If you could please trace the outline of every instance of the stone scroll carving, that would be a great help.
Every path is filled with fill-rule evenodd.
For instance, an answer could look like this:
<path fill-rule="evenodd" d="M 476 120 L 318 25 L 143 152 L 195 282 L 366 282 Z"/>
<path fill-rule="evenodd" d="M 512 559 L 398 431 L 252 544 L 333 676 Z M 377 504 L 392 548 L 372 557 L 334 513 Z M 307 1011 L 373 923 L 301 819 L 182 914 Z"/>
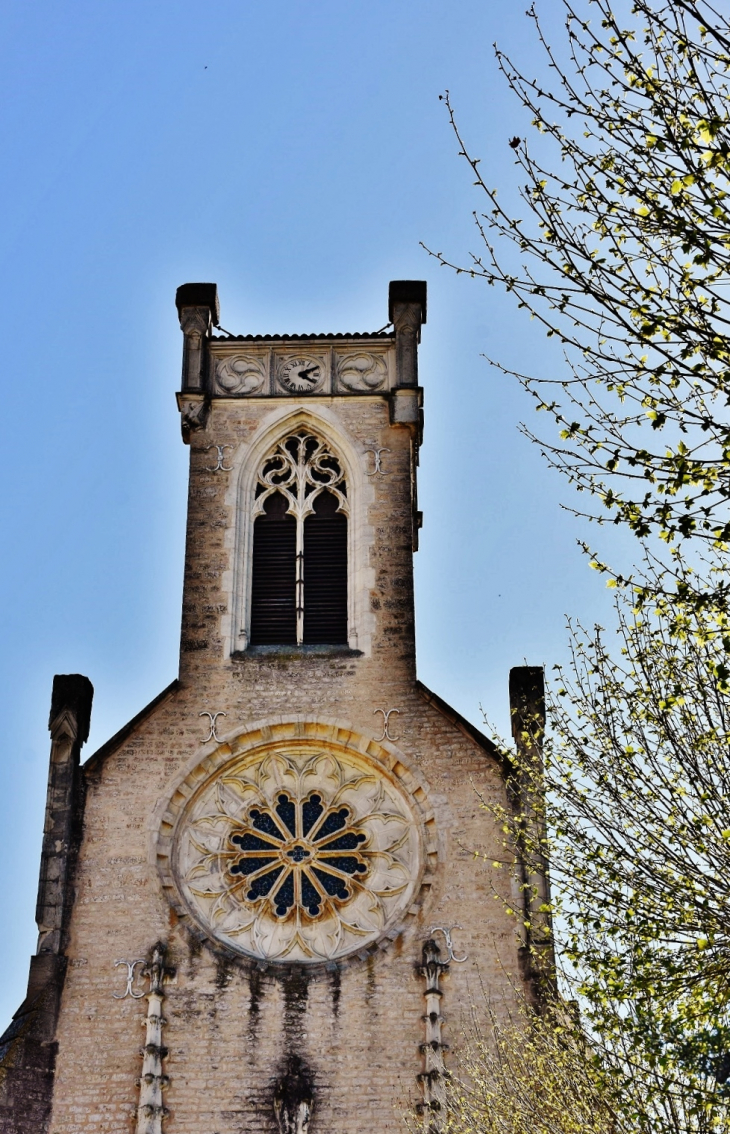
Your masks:
<path fill-rule="evenodd" d="M 207 780 L 186 803 L 174 835 L 173 868 L 180 895 L 195 921 L 211 936 L 233 951 L 268 960 L 313 963 L 330 961 L 362 949 L 385 933 L 410 907 L 419 884 L 422 858 L 418 827 L 409 802 L 398 782 L 367 760 L 345 752 L 287 744 L 260 755 L 237 758 Z"/>
<path fill-rule="evenodd" d="M 240 355 L 217 360 L 215 370 L 215 380 L 217 392 L 227 395 L 246 395 L 251 396 L 267 392 L 265 388 L 267 376 L 265 359 L 261 357 Z"/>
<path fill-rule="evenodd" d="M 380 354 L 366 353 L 360 352 L 337 357 L 336 373 L 338 385 L 354 392 L 369 392 L 381 389 L 387 384 L 388 370 L 386 358 Z"/>

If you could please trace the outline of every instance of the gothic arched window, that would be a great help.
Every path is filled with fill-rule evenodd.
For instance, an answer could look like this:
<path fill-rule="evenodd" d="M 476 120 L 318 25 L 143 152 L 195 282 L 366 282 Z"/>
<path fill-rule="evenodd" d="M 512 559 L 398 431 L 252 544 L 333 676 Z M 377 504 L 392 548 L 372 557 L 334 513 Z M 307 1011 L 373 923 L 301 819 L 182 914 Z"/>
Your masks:
<path fill-rule="evenodd" d="M 301 429 L 278 444 L 263 463 L 256 485 L 254 512 L 251 623 L 250 644 L 255 645 L 347 644 L 347 525 L 348 503 L 342 466 L 323 441 Z"/>

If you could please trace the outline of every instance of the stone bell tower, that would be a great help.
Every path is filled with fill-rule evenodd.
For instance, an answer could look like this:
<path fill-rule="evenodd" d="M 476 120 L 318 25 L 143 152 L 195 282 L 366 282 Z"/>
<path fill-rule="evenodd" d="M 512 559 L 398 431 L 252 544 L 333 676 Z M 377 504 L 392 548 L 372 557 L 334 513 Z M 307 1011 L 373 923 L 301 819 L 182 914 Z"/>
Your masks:
<path fill-rule="evenodd" d="M 184 343 L 180 409 L 183 439 L 191 450 L 179 677 L 83 764 L 79 763 L 91 705 L 91 683 L 77 675 L 56 677 L 51 723 L 53 741 L 38 912 L 39 940 L 26 999 L 0 1044 L 0 1131 L 17 1134 L 177 1134 L 379 1134 L 400 1129 L 400 1111 L 415 1107 L 432 1131 L 442 1126 L 446 1046 L 458 1043 L 460 1016 L 486 985 L 493 1003 L 510 1002 L 521 983 L 531 991 L 530 946 L 549 946 L 548 928 L 535 917 L 509 918 L 504 903 L 522 903 L 525 877 L 518 860 L 499 872 L 490 863 L 505 858 L 500 833 L 479 799 L 512 806 L 516 790 L 507 761 L 484 736 L 416 678 L 412 563 L 421 521 L 416 489 L 423 420 L 417 349 L 426 316 L 426 283 L 400 280 L 389 285 L 389 330 L 354 334 L 231 335 L 220 331 L 217 289 L 214 284 L 185 284 L 175 297 Z M 542 719 L 541 671 L 512 670 L 511 689 L 519 719 Z"/>

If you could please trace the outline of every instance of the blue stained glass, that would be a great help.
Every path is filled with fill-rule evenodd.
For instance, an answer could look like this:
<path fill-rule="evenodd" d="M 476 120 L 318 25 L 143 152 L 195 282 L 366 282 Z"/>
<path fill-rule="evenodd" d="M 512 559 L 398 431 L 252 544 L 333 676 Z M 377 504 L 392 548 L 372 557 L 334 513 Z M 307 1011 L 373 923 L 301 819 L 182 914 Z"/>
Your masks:
<path fill-rule="evenodd" d="M 273 857 L 265 856 L 254 856 L 242 859 L 230 867 L 230 874 L 240 874 L 246 876 L 250 875 L 263 868 L 272 864 L 276 861 Z"/>
<path fill-rule="evenodd" d="M 315 841 L 319 841 L 325 836 L 334 834 L 342 829 L 348 823 L 350 816 L 350 811 L 348 807 L 343 807 L 338 811 L 330 813 L 327 817 L 317 833 Z"/>
<path fill-rule="evenodd" d="M 253 826 L 257 829 L 281 841 L 284 837 L 282 833 L 271 815 L 252 807 L 250 815 Z"/>
<path fill-rule="evenodd" d="M 246 896 L 248 901 L 255 901 L 260 898 L 267 896 L 284 867 L 280 865 L 269 872 L 252 881 Z"/>
<path fill-rule="evenodd" d="M 277 813 L 292 835 L 296 837 L 295 805 L 286 795 L 282 794 L 278 796 L 276 810 Z"/>
<path fill-rule="evenodd" d="M 229 844 L 240 850 L 228 867 L 229 874 L 246 878 L 245 900 L 255 902 L 268 898 L 276 918 L 285 919 L 297 905 L 302 913 L 313 920 L 326 915 L 328 907 L 325 897 L 342 902 L 350 901 L 355 894 L 350 879 L 367 877 L 369 867 L 357 851 L 368 845 L 368 834 L 356 825 L 351 806 L 330 809 L 321 791 L 313 791 L 304 799 L 292 798 L 286 789 L 279 790 L 272 804 L 249 808 L 246 827 L 236 829 L 229 835 Z"/>
<path fill-rule="evenodd" d="M 315 867 L 313 867 L 313 872 L 330 896 L 338 898 L 342 900 L 347 900 L 351 895 L 348 887 L 345 881 Z"/>
<path fill-rule="evenodd" d="M 325 861 L 327 865 L 351 875 L 365 873 L 367 872 L 367 867 L 354 856 L 335 855 L 327 857 Z"/>
<path fill-rule="evenodd" d="M 323 813 L 324 809 L 321 796 L 317 794 L 314 794 L 302 804 L 302 830 L 305 837 Z"/>
<path fill-rule="evenodd" d="M 293 874 L 291 870 L 274 898 L 275 908 L 276 917 L 284 917 L 294 904 L 294 883 Z"/>
<path fill-rule="evenodd" d="M 249 832 L 244 833 L 236 833 L 231 836 L 231 841 L 234 845 L 245 851 L 256 850 L 263 850 L 274 851 L 275 849 L 270 842 Z"/>
<path fill-rule="evenodd" d="M 302 903 L 310 916 L 314 918 L 318 916 L 321 911 L 321 904 L 322 900 L 320 895 L 305 872 L 301 872 L 301 881 Z"/>
<path fill-rule="evenodd" d="M 359 845 L 366 840 L 367 836 L 361 832 L 350 831 L 334 839 L 321 848 L 322 852 L 326 851 L 341 850 L 353 850 L 357 849 Z"/>

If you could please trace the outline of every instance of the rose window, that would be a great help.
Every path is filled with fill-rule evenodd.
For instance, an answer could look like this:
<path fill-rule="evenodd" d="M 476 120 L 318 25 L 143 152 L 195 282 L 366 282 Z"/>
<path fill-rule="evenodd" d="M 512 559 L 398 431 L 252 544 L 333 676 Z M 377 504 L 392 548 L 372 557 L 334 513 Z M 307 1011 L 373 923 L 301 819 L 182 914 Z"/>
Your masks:
<path fill-rule="evenodd" d="M 177 883 L 189 911 L 208 933 L 234 950 L 274 960 L 320 961 L 344 955 L 378 938 L 411 903 L 420 876 L 420 840 L 409 804 L 399 784 L 369 762 L 344 754 L 311 750 L 305 744 L 234 762 L 209 779 L 189 801 L 175 835 Z"/>
<path fill-rule="evenodd" d="M 304 801 L 292 801 L 286 793 L 279 794 L 274 809 L 251 807 L 246 826 L 231 833 L 228 840 L 234 849 L 228 869 L 231 876 L 242 876 L 244 897 L 247 902 L 267 902 L 276 917 L 285 919 L 295 907 L 312 919 L 320 918 L 331 903 L 346 903 L 352 899 L 355 885 L 367 876 L 369 867 L 363 851 L 368 841 L 368 833 L 352 825 L 351 808 L 326 808 L 321 793 L 314 792 Z"/>

